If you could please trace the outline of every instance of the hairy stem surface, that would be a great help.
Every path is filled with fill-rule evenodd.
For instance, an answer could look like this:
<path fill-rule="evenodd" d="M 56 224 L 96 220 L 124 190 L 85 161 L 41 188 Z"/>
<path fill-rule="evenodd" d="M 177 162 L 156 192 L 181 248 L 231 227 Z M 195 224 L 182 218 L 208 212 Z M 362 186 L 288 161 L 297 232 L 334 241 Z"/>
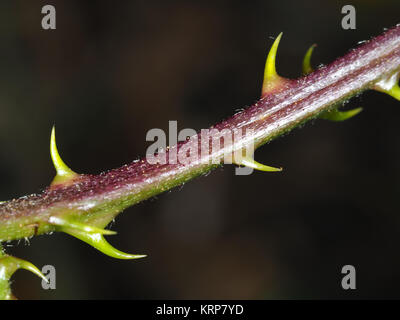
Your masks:
<path fill-rule="evenodd" d="M 41 193 L 23 197 L 0 204 L 0 241 L 13 240 L 58 230 L 51 217 L 60 217 L 103 228 L 120 212 L 126 208 L 208 172 L 220 164 L 210 164 L 210 159 L 217 158 L 222 162 L 225 150 L 212 150 L 211 146 L 207 154 L 202 153 L 199 146 L 199 157 L 185 164 L 178 163 L 150 164 L 144 159 L 98 175 L 78 175 L 69 181 L 49 186 Z M 211 127 L 218 130 L 215 135 L 222 138 L 221 130 L 226 129 L 232 130 L 239 129 L 251 130 L 252 135 L 235 140 L 233 144 L 233 151 L 242 149 L 252 142 L 256 148 L 284 133 L 332 108 L 367 89 L 374 89 L 378 83 L 384 83 L 395 76 L 397 81 L 400 68 L 400 25 L 354 49 L 334 62 L 298 79 L 281 81 L 279 85 L 275 86 L 253 105 L 228 119 Z M 172 153 L 188 146 L 191 140 L 171 147 L 164 151 L 168 160 Z M 201 137 L 199 133 L 196 137 L 201 145 Z"/>

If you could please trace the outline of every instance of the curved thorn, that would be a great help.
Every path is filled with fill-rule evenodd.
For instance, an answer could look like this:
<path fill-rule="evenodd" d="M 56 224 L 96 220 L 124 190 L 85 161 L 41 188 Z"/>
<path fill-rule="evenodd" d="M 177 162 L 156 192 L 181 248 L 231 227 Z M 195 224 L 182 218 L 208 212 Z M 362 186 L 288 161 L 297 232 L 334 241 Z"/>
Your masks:
<path fill-rule="evenodd" d="M 118 250 L 112 246 L 105 240 L 103 235 L 99 233 L 90 233 L 84 232 L 74 229 L 65 229 L 64 232 L 73 236 L 87 243 L 95 248 L 101 252 L 111 257 L 119 259 L 134 259 L 143 258 L 147 255 L 142 255 L 128 254 Z"/>
<path fill-rule="evenodd" d="M 264 77 L 262 90 L 262 94 L 265 94 L 271 86 L 275 83 L 278 78 L 279 80 L 279 76 L 276 71 L 276 56 L 279 43 L 283 34 L 282 31 L 275 40 L 268 54 L 266 61 L 264 72 Z"/>
<path fill-rule="evenodd" d="M 357 108 L 345 111 L 339 111 L 338 109 L 334 109 L 330 111 L 327 111 L 323 113 L 319 116 L 319 118 L 332 121 L 338 122 L 343 121 L 349 119 L 353 117 L 362 111 L 362 107 L 358 107 L 360 108 Z"/>
<path fill-rule="evenodd" d="M 48 282 L 48 280 L 38 268 L 31 263 L 30 262 L 11 256 L 7 255 L 1 258 L 0 259 L 0 277 L 2 277 L 5 279 L 9 280 L 14 273 L 19 269 L 24 269 L 29 271 L 35 274 L 41 278 L 46 282 Z"/>
<path fill-rule="evenodd" d="M 76 176 L 77 174 L 73 171 L 64 163 L 59 154 L 56 143 L 55 130 L 55 126 L 53 126 L 51 134 L 50 149 L 51 158 L 57 173 L 58 174 L 56 176 L 52 183 L 56 183 L 71 179 L 72 178 Z"/>
<path fill-rule="evenodd" d="M 52 215 L 49 219 L 49 223 L 58 227 L 59 227 L 60 231 L 64 231 L 64 229 L 74 229 L 78 230 L 82 232 L 91 233 L 97 233 L 105 235 L 115 235 L 116 233 L 117 232 L 111 230 L 103 229 L 88 225 L 78 222 L 64 219 L 59 217 L 53 216 Z"/>
<path fill-rule="evenodd" d="M 276 56 L 278 47 L 283 33 L 281 32 L 275 40 L 268 54 L 266 61 L 264 73 L 264 80 L 269 80 L 269 79 L 277 77 L 278 75 L 276 71 Z"/>
<path fill-rule="evenodd" d="M 302 71 L 303 75 L 306 75 L 314 71 L 311 65 L 311 58 L 314 48 L 318 45 L 314 44 L 307 50 L 307 51 L 304 57 L 302 67 Z"/>
<path fill-rule="evenodd" d="M 264 165 L 260 163 L 259 163 L 252 158 L 247 156 L 242 158 L 240 163 L 238 164 L 241 165 L 252 168 L 258 170 L 268 172 L 275 172 L 282 171 L 282 168 L 278 168 Z"/>
<path fill-rule="evenodd" d="M 38 268 L 31 263 L 27 261 L 23 260 L 21 260 L 20 264 L 20 268 L 23 269 L 27 270 L 35 274 L 41 278 L 47 283 L 49 282 L 48 280 Z"/>

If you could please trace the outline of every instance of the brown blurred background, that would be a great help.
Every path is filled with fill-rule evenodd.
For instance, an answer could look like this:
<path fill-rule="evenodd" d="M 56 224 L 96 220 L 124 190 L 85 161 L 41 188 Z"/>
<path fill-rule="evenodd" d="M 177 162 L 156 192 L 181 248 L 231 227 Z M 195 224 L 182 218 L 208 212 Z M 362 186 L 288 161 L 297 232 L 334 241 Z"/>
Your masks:
<path fill-rule="evenodd" d="M 277 64 L 278 72 L 285 77 L 299 77 L 304 53 L 313 42 L 318 44 L 312 59 L 315 65 L 328 63 L 363 41 L 400 22 L 400 1 L 209 1 L 28 1 L 2 0 L 0 6 L 0 197 L 4 200 L 39 191 L 51 182 L 54 172 L 48 153 L 51 126 L 56 122 L 58 145 L 64 159 L 77 173 L 96 173 L 122 165 L 144 154 L 150 143 L 145 141 L 146 132 L 152 128 L 168 129 L 168 120 L 178 120 L 178 128 L 204 128 L 229 116 L 237 109 L 252 103 L 259 97 L 265 57 L 274 37 L 283 30 Z M 365 109 L 358 117 L 343 123 L 317 121 L 261 148 L 256 155 L 257 161 L 285 168 L 281 174 L 255 172 L 249 176 L 235 176 L 233 167 L 229 166 L 129 209 L 119 216 L 112 228 L 119 233 L 108 240 L 122 251 L 150 255 L 141 261 L 115 261 L 74 238 L 61 234 L 32 238 L 29 246 L 15 242 L 7 251 L 40 266 L 53 264 L 57 271 L 57 290 L 44 291 L 39 279 L 22 270 L 13 277 L 15 294 L 24 299 L 104 299 L 167 298 L 171 299 L 224 298 L 228 299 L 305 298 L 400 298 L 400 193 L 399 102 L 382 93 L 368 92 L 348 103 L 349 108 L 361 106 Z M 357 290 L 344 291 L 340 286 L 342 265 L 353 264 L 357 271 Z M 55 5 L 57 12 L 57 29 L 46 31 L 41 28 L 41 7 L 46 4 Z M 357 30 L 341 29 L 341 7 L 352 3 L 357 9 Z"/>

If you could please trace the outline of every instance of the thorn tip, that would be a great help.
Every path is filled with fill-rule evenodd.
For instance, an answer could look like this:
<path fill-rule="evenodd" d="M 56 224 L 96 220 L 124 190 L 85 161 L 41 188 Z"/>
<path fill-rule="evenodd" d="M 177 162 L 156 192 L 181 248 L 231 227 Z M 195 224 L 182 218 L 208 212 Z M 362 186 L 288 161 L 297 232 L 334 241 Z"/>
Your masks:
<path fill-rule="evenodd" d="M 65 181 L 74 178 L 77 174 L 68 167 L 61 158 L 58 151 L 56 143 L 55 128 L 55 126 L 52 127 L 50 146 L 50 152 L 52 160 L 53 163 L 56 170 L 57 174 L 54 180 L 53 179 L 53 183 L 57 183 Z"/>
<path fill-rule="evenodd" d="M 270 80 L 277 77 L 278 75 L 276 71 L 276 57 L 279 44 L 282 37 L 283 33 L 281 32 L 274 41 L 274 42 L 268 54 L 266 61 L 264 76 L 264 80 Z"/>
<path fill-rule="evenodd" d="M 311 65 L 311 58 L 314 48 L 318 45 L 314 44 L 310 46 L 310 47 L 307 51 L 304 57 L 303 62 L 302 69 L 303 75 L 306 75 L 314 71 Z"/>
<path fill-rule="evenodd" d="M 276 57 L 279 44 L 283 34 L 282 31 L 277 37 L 272 45 L 267 57 L 264 72 L 264 77 L 262 89 L 262 96 L 263 96 L 272 88 L 279 82 L 280 78 L 276 71 Z"/>
<path fill-rule="evenodd" d="M 256 161 L 251 157 L 247 156 L 244 156 L 240 161 L 240 163 L 237 163 L 237 164 L 252 168 L 258 170 L 268 172 L 279 172 L 283 170 L 282 168 L 278 168 L 265 165 L 262 164 Z"/>

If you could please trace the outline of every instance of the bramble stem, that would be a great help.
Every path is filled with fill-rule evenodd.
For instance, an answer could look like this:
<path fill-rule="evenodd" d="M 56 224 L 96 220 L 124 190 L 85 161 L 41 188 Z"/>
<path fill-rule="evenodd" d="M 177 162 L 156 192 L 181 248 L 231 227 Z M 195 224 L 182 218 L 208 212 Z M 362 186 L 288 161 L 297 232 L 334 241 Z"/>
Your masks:
<path fill-rule="evenodd" d="M 67 183 L 49 187 L 41 193 L 16 199 L 0 204 L 0 241 L 12 240 L 58 230 L 56 225 L 49 223 L 50 217 L 63 217 L 98 227 L 104 227 L 120 212 L 130 206 L 179 185 L 207 172 L 219 165 L 204 161 L 216 157 L 222 161 L 224 150 L 217 154 L 210 148 L 210 153 L 204 155 L 199 151 L 200 157 L 186 164 L 150 164 L 144 159 L 98 175 L 80 175 Z M 298 79 L 284 81 L 252 106 L 213 127 L 220 132 L 224 129 L 241 129 L 252 130 L 252 137 L 242 137 L 233 143 L 233 150 L 243 149 L 251 141 L 255 141 L 255 148 L 332 108 L 365 90 L 374 88 L 377 83 L 400 72 L 400 25 L 392 29 L 360 46 L 332 63 Z M 168 159 L 172 151 L 187 147 L 188 140 L 170 148 L 165 152 Z M 198 136 L 199 146 L 202 139 Z"/>

